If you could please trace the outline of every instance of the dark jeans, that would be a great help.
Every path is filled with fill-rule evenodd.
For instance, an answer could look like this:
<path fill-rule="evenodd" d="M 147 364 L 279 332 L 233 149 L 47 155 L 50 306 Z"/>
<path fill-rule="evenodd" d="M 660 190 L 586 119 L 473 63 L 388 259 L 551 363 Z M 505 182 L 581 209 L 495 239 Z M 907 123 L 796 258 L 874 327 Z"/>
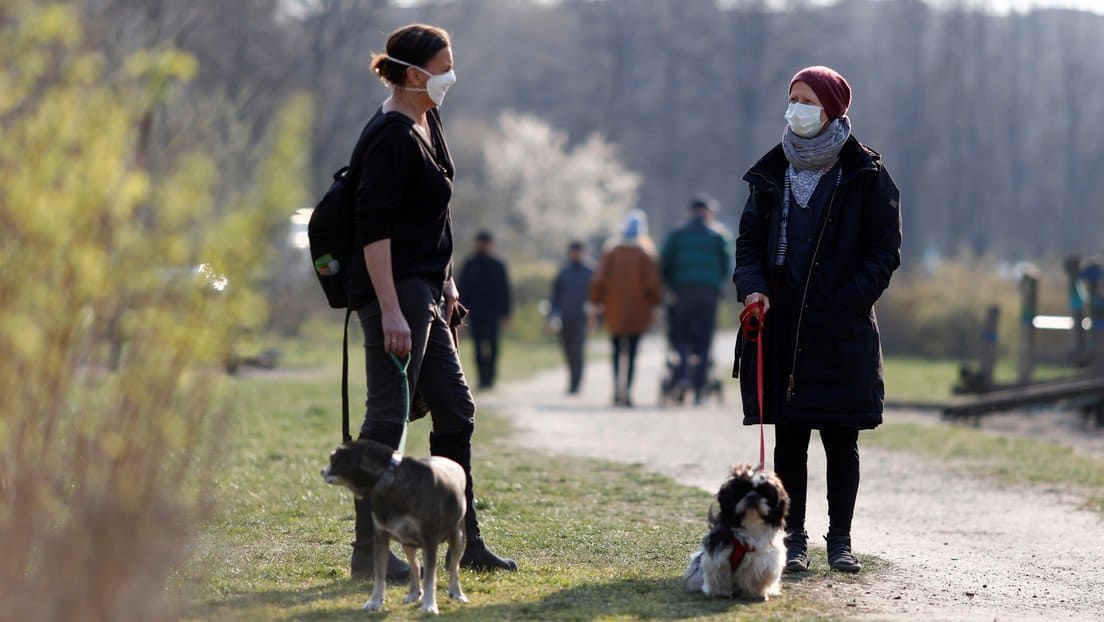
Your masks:
<path fill-rule="evenodd" d="M 700 395 L 705 385 L 711 364 L 711 352 L 714 333 L 719 294 L 716 288 L 708 286 L 687 286 L 678 290 L 674 304 L 669 308 L 668 335 L 671 345 L 677 354 L 679 363 L 675 373 L 676 380 L 688 379 L 696 395 Z"/>
<path fill-rule="evenodd" d="M 475 356 L 480 388 L 489 388 L 494 385 L 499 351 L 499 324 L 497 320 L 471 320 L 471 333 L 475 349 Z"/>
<path fill-rule="evenodd" d="M 615 397 L 622 398 L 627 398 L 631 390 L 634 375 L 635 361 L 640 335 L 612 335 L 613 353 L 612 360 L 615 391 Z M 625 378 L 621 376 L 621 358 L 625 357 Z"/>
<path fill-rule="evenodd" d="M 460 364 L 458 353 L 442 313 L 439 289 L 428 281 L 421 279 L 407 279 L 395 283 L 401 309 L 412 333 L 412 348 L 408 374 L 411 398 L 417 389 L 429 404 L 433 435 L 470 436 L 474 424 L 475 404 Z M 357 311 L 365 336 L 367 391 L 366 411 L 359 438 L 368 438 L 396 447 L 403 425 L 405 404 L 399 369 L 383 348 L 383 334 L 379 303 L 375 302 Z"/>
<path fill-rule="evenodd" d="M 584 367 L 584 354 L 587 325 L 585 316 L 577 318 L 563 318 L 560 339 L 569 369 L 569 390 L 572 394 L 578 391 L 581 383 Z"/>
<path fill-rule="evenodd" d="M 858 445 L 858 428 L 821 428 L 820 434 L 827 460 L 827 496 L 829 516 L 829 535 L 850 535 L 852 520 L 860 477 Z M 804 531 L 806 512 L 808 447 L 812 433 L 808 427 L 778 424 L 776 428 L 776 443 L 774 451 L 775 469 L 790 497 L 790 508 L 786 523 L 786 531 Z"/>

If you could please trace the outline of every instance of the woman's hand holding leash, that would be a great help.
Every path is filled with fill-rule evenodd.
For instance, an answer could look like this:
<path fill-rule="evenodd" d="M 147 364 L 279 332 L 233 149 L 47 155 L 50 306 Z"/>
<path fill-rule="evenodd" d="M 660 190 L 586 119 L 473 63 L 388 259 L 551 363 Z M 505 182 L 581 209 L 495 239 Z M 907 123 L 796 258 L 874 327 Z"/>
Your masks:
<path fill-rule="evenodd" d="M 764 294 L 757 292 L 748 295 L 744 301 L 745 307 L 750 308 L 756 307 L 757 303 L 762 303 L 762 308 L 761 313 L 764 317 L 770 307 L 769 298 Z"/>
<path fill-rule="evenodd" d="M 383 310 L 381 320 L 384 336 L 384 351 L 401 358 L 406 357 L 410 352 L 412 348 L 411 330 L 401 311 L 397 308 L 393 310 Z"/>

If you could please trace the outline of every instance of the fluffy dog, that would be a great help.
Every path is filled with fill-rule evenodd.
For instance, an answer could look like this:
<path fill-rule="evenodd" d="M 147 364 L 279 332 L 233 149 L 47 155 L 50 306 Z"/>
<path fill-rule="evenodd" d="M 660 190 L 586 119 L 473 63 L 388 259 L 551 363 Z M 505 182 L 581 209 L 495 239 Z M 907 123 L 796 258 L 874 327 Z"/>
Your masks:
<path fill-rule="evenodd" d="M 403 457 L 400 462 L 388 446 L 369 440 L 357 440 L 340 445 L 331 455 L 329 467 L 321 472 L 326 483 L 348 487 L 357 498 L 371 499 L 374 534 L 373 548 L 375 577 L 372 596 L 362 609 L 379 612 L 384 603 L 389 540 L 393 538 L 401 543 L 410 566 L 410 587 L 403 604 L 422 602 L 422 611 L 438 614 L 435 585 L 438 547 L 441 542 L 447 541 L 450 553 L 448 596 L 458 602 L 468 602 L 459 582 L 459 565 L 465 546 L 464 518 L 466 510 L 465 492 L 466 480 L 462 466 L 449 459 L 435 456 L 419 460 Z M 420 573 L 416 552 L 419 547 L 424 551 L 424 573 Z"/>
<path fill-rule="evenodd" d="M 709 531 L 702 541 L 701 548 L 690 556 L 690 563 L 683 576 L 684 585 L 688 591 L 700 591 L 711 597 L 737 597 L 766 600 L 781 593 L 780 578 L 785 564 L 784 519 L 788 510 L 789 498 L 781 482 L 775 474 L 746 464 L 732 466 L 730 476 L 715 494 L 720 513 L 715 517 L 711 508 L 709 514 Z"/>

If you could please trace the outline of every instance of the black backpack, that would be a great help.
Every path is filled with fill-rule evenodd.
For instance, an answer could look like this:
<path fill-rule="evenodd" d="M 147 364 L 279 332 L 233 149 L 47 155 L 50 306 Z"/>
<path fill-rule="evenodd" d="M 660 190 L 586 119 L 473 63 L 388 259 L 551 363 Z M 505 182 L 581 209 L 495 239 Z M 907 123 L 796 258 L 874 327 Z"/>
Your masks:
<path fill-rule="evenodd" d="M 333 174 L 331 184 L 314 208 L 308 223 L 308 238 L 313 269 L 332 308 L 348 308 L 348 299 L 345 287 L 345 274 L 353 252 L 358 250 L 355 238 L 354 216 L 356 188 L 360 176 L 359 171 L 364 154 L 383 128 L 395 118 L 385 115 L 376 115 L 364 127 L 350 158 L 350 164 L 341 168 Z"/>
<path fill-rule="evenodd" d="M 345 166 L 334 173 L 332 183 L 312 212 L 308 225 L 308 234 L 311 258 L 314 270 L 329 304 L 332 308 L 347 308 L 348 299 L 345 288 L 345 271 L 355 245 L 355 237 L 353 225 L 354 218 L 355 180 L 350 179 L 350 166 Z"/>

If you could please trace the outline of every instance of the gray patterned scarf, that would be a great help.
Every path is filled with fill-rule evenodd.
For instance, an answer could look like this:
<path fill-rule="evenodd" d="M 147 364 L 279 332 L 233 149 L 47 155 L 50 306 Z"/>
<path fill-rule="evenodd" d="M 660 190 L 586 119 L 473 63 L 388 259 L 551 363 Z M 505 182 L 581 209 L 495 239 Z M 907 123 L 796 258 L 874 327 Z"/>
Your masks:
<path fill-rule="evenodd" d="M 785 185 L 783 193 L 783 205 L 775 264 L 779 266 L 783 266 L 788 249 L 788 226 L 791 198 L 802 208 L 806 209 L 822 175 L 834 165 L 843 146 L 850 135 L 851 125 L 847 116 L 841 116 L 831 122 L 822 133 L 811 138 L 803 138 L 794 134 L 787 124 L 783 137 L 782 144 L 785 155 L 790 164 L 785 176 Z M 838 186 L 842 173 L 841 169 L 835 182 Z"/>
<path fill-rule="evenodd" d="M 851 124 L 849 118 L 845 115 L 830 122 L 826 129 L 818 135 L 811 138 L 803 138 L 793 133 L 789 126 L 785 128 L 782 143 L 785 155 L 792 167 L 798 170 L 814 170 L 822 172 L 831 166 L 835 161 L 844 144 L 851 134 Z"/>

